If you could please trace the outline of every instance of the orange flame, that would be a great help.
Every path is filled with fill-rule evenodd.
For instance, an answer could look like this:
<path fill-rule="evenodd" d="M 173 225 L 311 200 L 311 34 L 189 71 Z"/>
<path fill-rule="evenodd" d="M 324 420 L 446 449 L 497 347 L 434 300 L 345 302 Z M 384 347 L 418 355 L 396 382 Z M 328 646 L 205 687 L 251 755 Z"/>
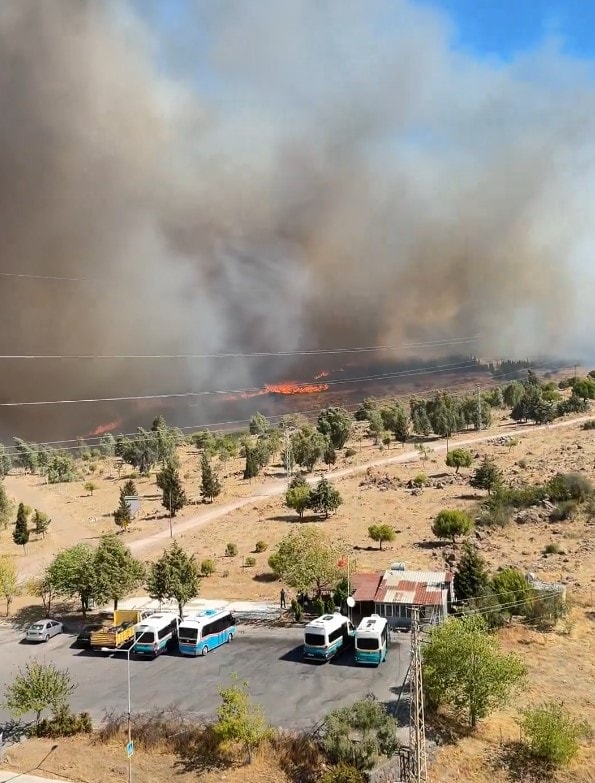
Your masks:
<path fill-rule="evenodd" d="M 123 419 L 116 419 L 114 421 L 99 425 L 94 431 L 90 433 L 87 437 L 96 436 L 100 436 L 104 434 L 112 431 L 122 424 Z"/>
<path fill-rule="evenodd" d="M 319 384 L 300 384 L 290 381 L 289 381 L 278 384 L 272 384 L 265 387 L 268 393 L 288 395 L 303 394 L 309 394 L 323 392 L 329 390 L 329 385 L 325 383 Z"/>

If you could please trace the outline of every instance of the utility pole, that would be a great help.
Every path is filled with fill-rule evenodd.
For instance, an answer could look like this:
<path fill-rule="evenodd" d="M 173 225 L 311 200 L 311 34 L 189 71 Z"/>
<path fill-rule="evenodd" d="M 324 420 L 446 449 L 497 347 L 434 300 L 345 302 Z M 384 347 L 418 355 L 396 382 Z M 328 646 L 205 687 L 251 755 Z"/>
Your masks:
<path fill-rule="evenodd" d="M 290 432 L 287 428 L 284 430 L 285 444 L 285 458 L 286 474 L 288 481 L 291 475 L 292 469 L 291 463 L 292 459 L 292 454 L 290 436 Z"/>
<path fill-rule="evenodd" d="M 410 706 L 409 739 L 410 758 L 409 779 L 410 783 L 427 783 L 427 759 L 424 712 L 421 654 L 420 646 L 419 607 L 412 607 L 411 614 L 411 651 L 410 674 Z"/>
<path fill-rule="evenodd" d="M 172 510 L 172 493 L 170 488 L 169 493 L 169 519 L 170 533 L 170 537 L 173 537 L 173 530 L 172 517 L 173 519 Z"/>
<path fill-rule="evenodd" d="M 481 395 L 481 389 L 479 385 L 477 387 L 477 398 L 478 426 L 478 430 L 482 430 L 482 418 Z"/>

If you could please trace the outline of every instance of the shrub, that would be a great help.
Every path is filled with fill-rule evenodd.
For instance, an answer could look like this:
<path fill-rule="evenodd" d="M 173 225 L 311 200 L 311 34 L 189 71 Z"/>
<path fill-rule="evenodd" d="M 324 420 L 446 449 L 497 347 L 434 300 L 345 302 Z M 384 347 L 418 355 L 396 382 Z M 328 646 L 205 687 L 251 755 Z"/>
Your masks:
<path fill-rule="evenodd" d="M 313 602 L 313 607 L 317 616 L 321 616 L 325 613 L 326 609 L 324 601 L 321 597 L 317 597 Z"/>
<path fill-rule="evenodd" d="M 555 702 L 546 702 L 537 707 L 525 709 L 520 724 L 524 733 L 529 752 L 534 758 L 548 766 L 555 768 L 567 765 L 577 753 L 579 748 L 578 740 L 590 733 L 587 724 L 578 721 L 565 709 L 563 705 Z"/>
<path fill-rule="evenodd" d="M 558 544 L 554 542 L 546 545 L 543 550 L 544 555 L 545 554 L 560 554 L 562 550 Z"/>
<path fill-rule="evenodd" d="M 355 449 L 354 449 L 350 447 L 345 450 L 345 457 L 348 458 L 354 457 L 357 453 Z"/>
<path fill-rule="evenodd" d="M 590 420 L 583 423 L 583 430 L 591 430 L 595 429 L 595 419 L 591 420 Z"/>
<path fill-rule="evenodd" d="M 237 555 L 238 553 L 238 548 L 236 544 L 234 543 L 227 543 L 225 551 L 225 555 L 228 557 L 233 557 Z"/>
<path fill-rule="evenodd" d="M 201 562 L 200 567 L 200 572 L 202 577 L 207 577 L 215 573 L 216 567 L 215 561 L 212 559 L 206 559 Z"/>
<path fill-rule="evenodd" d="M 550 513 L 550 521 L 556 522 L 572 520 L 574 518 L 577 508 L 577 502 L 573 500 L 567 500 L 558 503 Z"/>
<path fill-rule="evenodd" d="M 320 783 L 365 783 L 365 778 L 362 772 L 355 767 L 350 765 L 342 763 L 327 770 L 320 779 Z"/>
<path fill-rule="evenodd" d="M 295 621 L 300 622 L 303 612 L 302 607 L 296 599 L 291 599 L 291 608 L 293 612 Z"/>
<path fill-rule="evenodd" d="M 254 551 L 257 553 L 262 553 L 267 550 L 268 546 L 268 545 L 265 541 L 261 540 L 260 540 L 256 542 L 255 549 Z"/>
<path fill-rule="evenodd" d="M 43 737 L 56 738 L 73 736 L 84 733 L 90 734 L 93 729 L 91 717 L 86 711 L 79 714 L 73 713 L 67 705 L 61 705 L 54 713 L 51 719 L 42 719 L 37 725 L 32 727 L 32 735 L 39 737 Z"/>
<path fill-rule="evenodd" d="M 413 478 L 412 482 L 415 486 L 420 488 L 424 486 L 428 483 L 428 479 L 427 475 L 423 473 L 419 473 Z"/>
<path fill-rule="evenodd" d="M 558 473 L 547 483 L 545 489 L 551 500 L 556 501 L 560 501 L 575 500 L 579 502 L 584 501 L 593 495 L 593 486 L 590 480 L 582 474 L 578 473 L 572 473 L 564 474 Z"/>
<path fill-rule="evenodd" d="M 245 567 L 254 567 L 256 564 L 256 558 L 252 556 L 249 556 L 245 558 Z"/>
<path fill-rule="evenodd" d="M 526 459 L 522 458 L 517 461 L 517 463 L 518 467 L 524 470 L 525 469 L 527 468 L 528 464 Z"/>

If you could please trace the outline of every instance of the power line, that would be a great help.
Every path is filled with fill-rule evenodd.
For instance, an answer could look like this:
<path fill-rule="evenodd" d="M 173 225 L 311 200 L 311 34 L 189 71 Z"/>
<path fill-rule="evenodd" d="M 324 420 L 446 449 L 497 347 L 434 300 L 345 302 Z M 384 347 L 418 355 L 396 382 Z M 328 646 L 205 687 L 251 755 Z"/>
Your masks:
<path fill-rule="evenodd" d="M 429 388 L 418 394 L 408 393 L 391 397 L 395 401 L 401 401 L 413 398 L 424 399 L 434 393 L 451 391 L 476 385 L 476 381 L 468 380 L 444 386 Z M 207 423 L 198 423 L 174 428 L 181 431 L 190 430 L 207 430 L 250 423 L 251 417 L 248 418 Z M 83 438 L 76 438 L 36 443 L 40 446 L 48 446 L 52 447 L 60 444 L 84 442 L 88 445 L 93 445 L 92 441 L 100 442 L 107 433 L 101 435 L 94 435 Z M 295 409 L 267 416 L 268 420 L 280 419 L 286 416 L 297 415 L 303 415 L 320 412 L 322 408 L 318 407 L 297 411 Z M 493 380 L 484 384 L 484 389 L 489 390 L 502 387 L 504 383 Z M 136 431 L 127 433 L 119 433 L 118 436 L 125 437 L 132 437 L 142 441 L 142 436 Z M 541 361 L 522 369 L 539 369 L 548 363 Z M 361 403 L 353 403 L 342 406 L 348 411 L 357 409 Z M 518 373 L 518 368 L 502 375 L 498 377 L 501 379 Z M 73 446 L 63 446 L 60 451 L 77 450 L 79 445 Z M 10 456 L 17 454 L 15 447 L 11 446 L 5 452 Z M 567 365 L 558 369 L 568 369 L 571 365 Z M 153 433 L 148 433 L 145 437 L 151 438 Z"/>
<path fill-rule="evenodd" d="M 287 351 L 263 351 L 246 353 L 238 352 L 203 354 L 49 354 L 24 354 L 0 355 L 0 359 L 5 360 L 119 360 L 126 359 L 157 360 L 172 359 L 176 360 L 193 359 L 257 358 L 276 357 L 336 355 L 341 354 L 356 354 L 369 352 L 396 351 L 437 347 L 445 347 L 468 344 L 475 342 L 479 339 L 479 335 L 474 336 L 403 344 L 399 345 L 382 345 L 347 348 L 325 349 L 311 349 Z"/>
<path fill-rule="evenodd" d="M 0 403 L 0 407 L 15 407 L 53 405 L 149 400 L 181 398 L 192 398 L 217 395 L 244 394 L 253 394 L 274 392 L 274 383 L 269 387 L 265 386 L 237 389 L 209 390 L 209 391 L 120 396 L 116 397 L 35 401 L 7 402 Z M 475 360 L 466 360 L 468 361 L 435 366 L 431 368 L 421 368 L 390 373 L 355 377 L 357 378 L 325 381 L 319 385 L 327 387 L 376 380 L 386 380 L 430 373 L 464 369 L 479 366 Z M 293 384 L 295 389 L 306 388 L 316 385 L 311 381 Z"/>
<path fill-rule="evenodd" d="M 102 282 L 108 282 L 107 280 L 99 278 L 85 278 L 61 276 L 43 275 L 22 273 L 0 272 L 0 276 L 3 277 L 27 279 L 34 279 L 58 281 L 81 282 L 91 282 L 95 283 Z M 112 282 L 125 282 L 123 281 L 113 280 Z"/>

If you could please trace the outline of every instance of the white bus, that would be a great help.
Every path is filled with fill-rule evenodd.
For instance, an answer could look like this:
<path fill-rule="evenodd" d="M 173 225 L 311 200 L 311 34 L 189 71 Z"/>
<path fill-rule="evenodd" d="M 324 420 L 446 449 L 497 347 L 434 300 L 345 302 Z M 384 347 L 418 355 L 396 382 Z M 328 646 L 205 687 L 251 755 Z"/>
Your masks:
<path fill-rule="evenodd" d="M 135 628 L 135 640 L 133 650 L 136 654 L 156 657 L 166 649 L 171 647 L 177 640 L 180 617 L 175 612 L 160 612 L 146 617 Z"/>
<path fill-rule="evenodd" d="M 374 614 L 362 619 L 355 632 L 355 660 L 359 663 L 370 663 L 379 665 L 386 659 L 387 651 L 388 629 L 386 618 Z"/>
<path fill-rule="evenodd" d="M 324 615 L 312 621 L 305 626 L 304 633 L 304 645 L 303 652 L 304 658 L 328 661 L 351 644 L 353 640 L 353 627 L 348 618 L 338 613 Z"/>
<path fill-rule="evenodd" d="M 178 645 L 180 653 L 191 656 L 201 655 L 205 656 L 208 652 L 225 643 L 231 642 L 236 633 L 236 627 L 235 620 L 229 610 L 218 610 L 208 609 L 197 614 L 186 617 L 180 624 L 178 632 Z"/>

